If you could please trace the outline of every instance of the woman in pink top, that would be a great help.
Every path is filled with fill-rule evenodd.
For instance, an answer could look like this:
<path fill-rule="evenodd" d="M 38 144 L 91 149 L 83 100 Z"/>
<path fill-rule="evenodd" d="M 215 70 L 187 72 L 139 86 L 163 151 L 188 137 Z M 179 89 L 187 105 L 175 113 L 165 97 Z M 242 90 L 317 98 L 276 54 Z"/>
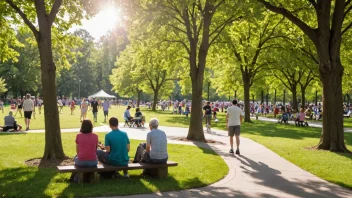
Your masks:
<path fill-rule="evenodd" d="M 76 137 L 76 149 L 77 155 L 74 159 L 75 165 L 81 167 L 96 167 L 98 163 L 97 159 L 96 152 L 98 145 L 98 137 L 96 134 L 92 133 L 93 127 L 92 122 L 88 119 L 84 119 L 81 126 L 80 132 Z"/>
<path fill-rule="evenodd" d="M 301 108 L 300 111 L 299 116 L 299 120 L 300 122 L 304 122 L 305 120 L 305 112 L 304 108 Z"/>

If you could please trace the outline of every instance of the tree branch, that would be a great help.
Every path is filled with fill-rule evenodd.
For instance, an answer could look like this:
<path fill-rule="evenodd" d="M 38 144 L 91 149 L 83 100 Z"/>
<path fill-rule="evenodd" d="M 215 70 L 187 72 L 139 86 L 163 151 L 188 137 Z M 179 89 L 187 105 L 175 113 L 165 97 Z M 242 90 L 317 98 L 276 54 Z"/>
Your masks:
<path fill-rule="evenodd" d="M 315 9 L 316 11 L 317 9 L 317 2 L 314 0 L 308 0 Z"/>
<path fill-rule="evenodd" d="M 352 26 L 352 22 L 347 26 L 346 27 L 342 32 L 341 35 L 342 35 L 349 30 Z"/>
<path fill-rule="evenodd" d="M 36 28 L 32 22 L 30 22 L 26 14 L 22 12 L 22 10 L 11 0 L 5 0 L 21 17 L 24 21 L 26 25 L 30 28 L 34 35 L 37 40 L 38 40 L 39 36 L 39 32 Z"/>
<path fill-rule="evenodd" d="M 261 3 L 268 9 L 273 12 L 280 14 L 284 16 L 299 27 L 313 42 L 316 46 L 318 45 L 318 41 L 316 33 L 314 29 L 305 23 L 297 17 L 294 15 L 288 10 L 282 7 L 279 7 L 275 6 L 268 2 L 264 0 L 257 0 Z"/>
<path fill-rule="evenodd" d="M 48 22 L 50 26 L 51 27 L 56 18 L 57 14 L 58 13 L 60 8 L 62 4 L 62 0 L 55 0 L 54 4 L 53 5 L 49 15 L 48 16 Z"/>

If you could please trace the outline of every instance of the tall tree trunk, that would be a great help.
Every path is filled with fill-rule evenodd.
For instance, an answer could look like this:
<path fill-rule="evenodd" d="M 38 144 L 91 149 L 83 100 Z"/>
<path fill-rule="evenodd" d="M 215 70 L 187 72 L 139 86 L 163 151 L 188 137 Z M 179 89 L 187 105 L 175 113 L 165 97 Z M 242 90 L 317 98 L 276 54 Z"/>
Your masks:
<path fill-rule="evenodd" d="M 140 106 L 141 96 L 142 91 L 140 90 L 138 90 L 137 97 L 137 107 L 139 107 Z"/>
<path fill-rule="evenodd" d="M 286 106 L 286 90 L 284 90 L 283 101 L 283 106 Z"/>
<path fill-rule="evenodd" d="M 254 104 L 254 94 L 252 94 L 252 101 Z"/>
<path fill-rule="evenodd" d="M 250 117 L 250 88 L 249 81 L 244 76 L 243 80 L 244 86 L 244 97 L 245 113 L 245 117 L 244 121 L 247 122 L 251 122 Z"/>
<path fill-rule="evenodd" d="M 63 159 L 65 156 L 62 145 L 61 139 L 61 135 L 59 117 L 57 105 L 56 79 L 56 67 L 53 58 L 52 52 L 51 33 L 49 26 L 48 28 L 41 28 L 38 44 L 40 54 L 41 70 L 42 87 L 43 95 L 43 99 L 45 106 L 44 110 L 45 120 L 45 149 L 43 159 Z"/>
<path fill-rule="evenodd" d="M 302 101 L 301 99 L 302 103 L 301 101 L 301 106 L 305 107 L 306 103 L 305 96 L 306 87 L 302 86 L 301 87 L 301 93 Z"/>
<path fill-rule="evenodd" d="M 152 111 L 156 111 L 156 107 L 158 100 L 158 94 L 159 90 L 158 87 L 155 91 L 154 89 L 154 99 L 152 107 Z"/>
<path fill-rule="evenodd" d="M 277 91 L 278 90 L 274 89 L 274 103 L 276 106 L 277 98 Z"/>
<path fill-rule="evenodd" d="M 298 107 L 297 96 L 297 92 L 296 88 L 291 88 L 292 95 L 293 105 L 293 109 L 297 111 L 295 112 L 298 112 Z"/>
<path fill-rule="evenodd" d="M 269 93 L 267 93 L 266 96 L 266 105 L 268 105 L 269 99 Z"/>
<path fill-rule="evenodd" d="M 264 91 L 262 89 L 261 94 L 261 104 L 264 104 Z"/>
<path fill-rule="evenodd" d="M 323 86 L 323 126 L 322 137 L 318 146 L 319 149 L 341 152 L 345 152 L 349 150 L 345 147 L 344 139 L 343 116 L 342 76 L 343 74 L 343 68 L 340 61 L 339 57 L 331 57 L 330 61 L 331 59 L 336 61 L 328 62 L 321 62 L 320 69 L 320 74 Z M 330 70 L 324 69 L 325 68 L 330 68 Z"/>
<path fill-rule="evenodd" d="M 203 81 L 203 75 L 197 75 L 194 77 L 192 77 L 192 103 L 191 116 L 189 130 L 187 137 L 187 139 L 192 140 L 205 141 L 205 139 L 203 127 L 202 122 L 203 118 L 202 107 L 202 101 Z"/>
<path fill-rule="evenodd" d="M 318 92 L 316 90 L 315 95 L 315 106 L 319 105 L 318 104 Z"/>

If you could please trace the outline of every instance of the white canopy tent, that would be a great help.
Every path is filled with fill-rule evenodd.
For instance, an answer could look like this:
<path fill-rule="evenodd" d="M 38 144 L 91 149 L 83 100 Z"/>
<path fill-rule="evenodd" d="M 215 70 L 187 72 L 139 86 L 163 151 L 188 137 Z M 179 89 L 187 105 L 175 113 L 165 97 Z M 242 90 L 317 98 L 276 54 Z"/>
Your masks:
<path fill-rule="evenodd" d="M 105 91 L 101 90 L 100 91 L 88 97 L 91 98 L 107 98 L 111 99 L 112 98 L 116 98 L 115 96 L 107 94 Z"/>

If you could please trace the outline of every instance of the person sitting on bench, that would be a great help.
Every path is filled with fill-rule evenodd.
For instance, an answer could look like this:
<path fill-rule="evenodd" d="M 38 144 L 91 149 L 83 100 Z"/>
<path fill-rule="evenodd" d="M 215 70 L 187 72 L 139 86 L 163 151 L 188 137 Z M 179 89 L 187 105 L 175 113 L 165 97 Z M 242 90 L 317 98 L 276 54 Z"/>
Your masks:
<path fill-rule="evenodd" d="M 300 111 L 300 113 L 299 113 L 296 121 L 298 122 L 298 125 L 303 126 L 303 125 L 305 122 L 305 112 L 304 108 L 301 108 Z"/>
<path fill-rule="evenodd" d="M 145 123 L 142 123 L 142 115 L 143 117 L 141 110 L 140 112 L 140 108 L 136 108 L 135 119 L 136 123 L 138 127 L 140 127 Z"/>
<path fill-rule="evenodd" d="M 2 128 L 3 131 L 7 131 L 11 129 L 15 130 L 13 131 L 18 131 L 22 129 L 22 126 L 18 124 L 17 123 L 14 117 L 13 118 L 13 113 L 14 112 L 10 111 L 8 116 L 5 116 L 4 118 L 4 122 L 5 126 L 3 127 Z"/>
<path fill-rule="evenodd" d="M 134 162 L 135 163 L 141 162 L 152 163 L 166 163 L 168 159 L 167 146 L 167 139 L 166 135 L 164 131 L 158 129 L 159 122 L 158 119 L 154 118 L 150 120 L 149 125 L 151 131 L 147 134 L 147 136 L 146 143 L 141 143 L 138 147 L 135 155 Z"/>
<path fill-rule="evenodd" d="M 118 125 L 118 119 L 112 116 L 109 120 L 109 124 L 112 131 L 105 135 L 105 146 L 100 145 L 100 147 L 104 150 L 97 150 L 97 152 L 98 160 L 103 163 L 106 164 L 117 166 L 127 166 L 129 162 L 129 158 L 128 153 L 130 150 L 130 142 L 127 133 L 119 130 Z M 124 176 L 125 178 L 129 177 L 128 172 L 127 170 L 124 170 Z"/>
<path fill-rule="evenodd" d="M 130 113 L 131 106 L 128 106 L 124 113 L 124 117 L 125 121 L 129 121 L 133 119 L 133 118 Z"/>
<path fill-rule="evenodd" d="M 92 133 L 93 129 L 93 125 L 91 121 L 88 119 L 84 119 L 81 125 L 80 133 L 76 135 L 76 148 L 77 156 L 74 158 L 75 166 L 82 167 L 96 167 L 98 163 L 96 152 L 98 145 L 98 137 L 96 134 Z"/>

